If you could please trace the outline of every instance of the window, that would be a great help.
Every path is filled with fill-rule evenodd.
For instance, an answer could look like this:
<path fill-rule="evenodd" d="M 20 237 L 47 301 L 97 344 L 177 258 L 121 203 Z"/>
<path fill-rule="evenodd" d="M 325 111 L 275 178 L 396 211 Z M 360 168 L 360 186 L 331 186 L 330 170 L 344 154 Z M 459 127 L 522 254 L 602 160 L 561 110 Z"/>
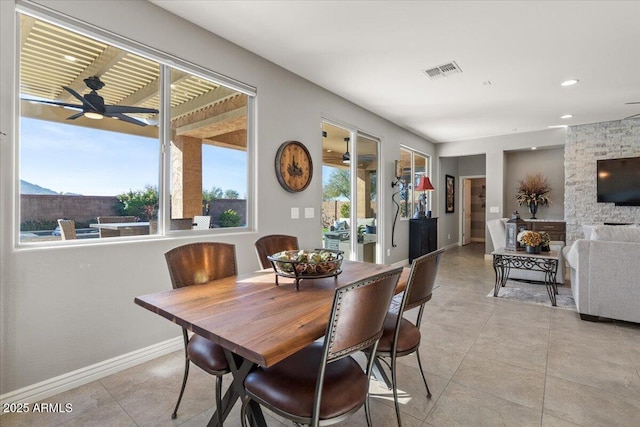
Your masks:
<path fill-rule="evenodd" d="M 400 204 L 400 214 L 401 218 L 411 218 L 416 212 L 418 208 L 421 192 L 414 190 L 418 185 L 422 176 L 430 177 L 429 163 L 430 157 L 409 148 L 401 147 L 400 152 L 400 167 L 402 172 L 401 179 L 404 183 L 399 196 Z M 431 197 L 430 192 L 426 192 L 427 202 L 427 206 L 431 206 Z"/>
<path fill-rule="evenodd" d="M 248 223 L 248 156 L 253 90 L 196 66 L 171 57 L 171 68 L 165 58 L 124 47 L 126 42 L 111 43 L 87 36 L 23 13 L 20 17 L 21 32 L 20 67 L 19 177 L 20 181 L 20 243 L 177 233 L 192 230 L 232 227 L 246 228 Z M 58 225 L 58 219 L 72 220 L 72 233 Z"/>

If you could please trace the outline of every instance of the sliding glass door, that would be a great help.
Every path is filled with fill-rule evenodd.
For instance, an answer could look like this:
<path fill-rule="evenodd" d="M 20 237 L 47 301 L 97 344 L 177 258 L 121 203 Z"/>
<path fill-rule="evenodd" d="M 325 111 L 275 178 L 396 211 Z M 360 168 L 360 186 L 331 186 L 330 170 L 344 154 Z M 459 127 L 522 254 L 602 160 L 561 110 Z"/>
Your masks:
<path fill-rule="evenodd" d="M 325 121 L 323 125 L 323 165 L 322 169 L 323 191 L 323 206 L 322 210 L 323 230 L 323 247 L 342 250 L 346 259 L 377 263 L 378 190 L 377 185 L 379 140 L 355 130 Z"/>

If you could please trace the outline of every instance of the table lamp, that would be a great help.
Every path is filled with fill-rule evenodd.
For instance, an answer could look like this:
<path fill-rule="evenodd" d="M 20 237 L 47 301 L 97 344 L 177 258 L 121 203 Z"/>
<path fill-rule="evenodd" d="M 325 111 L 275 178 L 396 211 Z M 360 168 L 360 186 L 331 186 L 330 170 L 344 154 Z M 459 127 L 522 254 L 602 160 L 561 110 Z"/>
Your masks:
<path fill-rule="evenodd" d="M 435 189 L 431 183 L 429 177 L 425 176 L 422 176 L 415 190 L 424 192 L 419 196 L 419 203 L 417 211 L 413 218 L 422 218 L 426 216 L 427 218 L 431 218 L 431 210 L 425 211 L 426 203 L 426 191 L 432 191 Z"/>

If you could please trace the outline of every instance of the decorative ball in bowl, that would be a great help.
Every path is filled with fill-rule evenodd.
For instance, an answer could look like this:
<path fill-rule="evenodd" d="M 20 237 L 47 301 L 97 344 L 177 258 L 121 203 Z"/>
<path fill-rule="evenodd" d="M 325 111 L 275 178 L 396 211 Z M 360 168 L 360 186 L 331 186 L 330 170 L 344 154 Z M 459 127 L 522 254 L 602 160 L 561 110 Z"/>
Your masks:
<path fill-rule="evenodd" d="M 317 249 L 313 251 L 299 250 L 282 251 L 267 257 L 272 263 L 277 274 L 290 277 L 306 277 L 329 276 L 339 274 L 341 265 L 343 258 L 342 251 L 337 251 L 322 249 Z"/>

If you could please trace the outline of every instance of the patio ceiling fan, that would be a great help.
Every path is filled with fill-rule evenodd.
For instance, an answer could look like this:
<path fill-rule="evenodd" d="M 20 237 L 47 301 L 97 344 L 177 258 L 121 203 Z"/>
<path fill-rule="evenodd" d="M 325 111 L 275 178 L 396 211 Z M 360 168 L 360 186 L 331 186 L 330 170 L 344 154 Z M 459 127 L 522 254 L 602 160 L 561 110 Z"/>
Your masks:
<path fill-rule="evenodd" d="M 80 117 L 84 116 L 91 119 L 100 119 L 107 117 L 117 119 L 140 126 L 147 126 L 147 123 L 123 114 L 126 113 L 138 113 L 157 114 L 159 111 L 155 109 L 131 106 L 113 105 L 106 105 L 103 97 L 96 92 L 103 88 L 105 84 L 96 75 L 83 80 L 91 92 L 83 96 L 71 88 L 63 86 L 64 89 L 80 101 L 81 105 L 55 101 L 28 99 L 29 101 L 60 106 L 82 110 L 82 111 L 67 118 L 67 120 L 74 120 Z"/>

